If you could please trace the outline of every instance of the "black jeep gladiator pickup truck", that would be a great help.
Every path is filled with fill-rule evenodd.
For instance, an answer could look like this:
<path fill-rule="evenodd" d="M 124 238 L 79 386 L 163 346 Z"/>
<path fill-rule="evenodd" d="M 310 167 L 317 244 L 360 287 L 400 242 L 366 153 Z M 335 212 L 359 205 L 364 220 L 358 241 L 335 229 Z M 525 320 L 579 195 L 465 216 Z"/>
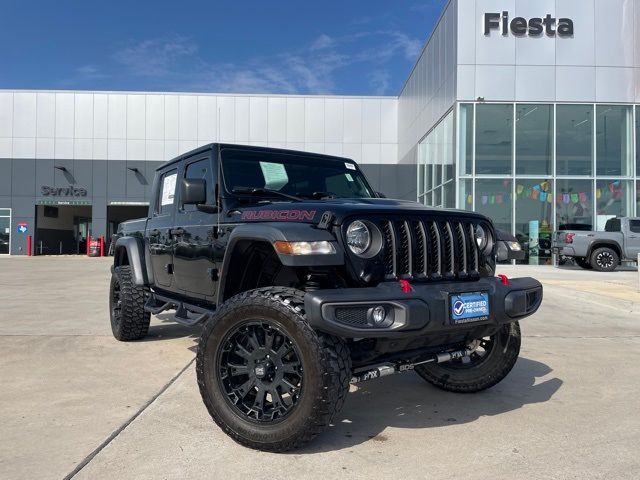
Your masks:
<path fill-rule="evenodd" d="M 201 396 L 214 421 L 237 442 L 260 450 L 283 451 L 302 446 L 329 424 L 344 404 L 350 384 L 410 369 L 438 388 L 454 392 L 476 392 L 495 385 L 507 375 L 517 361 L 521 339 L 519 320 L 534 313 L 542 302 L 542 284 L 531 278 L 510 279 L 495 275 L 496 233 L 490 219 L 476 213 L 428 208 L 414 202 L 387 199 L 373 190 L 356 163 L 345 158 L 276 149 L 211 143 L 159 166 L 153 185 L 153 198 L 147 218 L 123 222 L 114 238 L 114 259 L 109 297 L 112 332 L 119 341 L 141 340 L 148 332 L 150 315 L 173 310 L 175 321 L 187 325 L 204 324 L 195 363 Z"/>

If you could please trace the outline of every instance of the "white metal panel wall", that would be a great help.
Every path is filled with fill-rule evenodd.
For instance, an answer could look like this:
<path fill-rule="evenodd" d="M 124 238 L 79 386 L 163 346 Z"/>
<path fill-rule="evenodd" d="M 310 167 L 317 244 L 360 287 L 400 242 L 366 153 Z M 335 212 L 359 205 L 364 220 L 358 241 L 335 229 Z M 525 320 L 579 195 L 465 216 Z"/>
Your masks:
<path fill-rule="evenodd" d="M 456 14 L 457 0 L 452 0 L 446 7 L 403 88 L 398 101 L 398 157 L 400 163 L 416 163 L 415 148 L 420 140 L 455 103 L 457 18 Z"/>
<path fill-rule="evenodd" d="M 481 96 L 485 101 L 562 102 L 609 102 L 640 103 L 640 4 L 640 0 L 458 0 L 457 17 L 458 27 L 457 42 L 457 101 L 472 101 Z M 482 23 L 483 13 L 507 10 L 512 20 L 517 15 L 525 18 L 542 17 L 549 13 L 556 18 L 570 18 L 574 21 L 575 33 L 571 38 L 550 37 L 546 35 L 517 37 L 510 33 L 505 37 L 495 30 L 488 36 L 484 35 Z"/>
<path fill-rule="evenodd" d="M 217 141 L 287 148 L 348 156 L 360 162 L 394 164 L 398 162 L 398 99 L 393 97 L 374 97 L 226 95 L 89 92 L 0 91 L 0 158 L 35 158 L 163 161 L 201 145 Z"/>

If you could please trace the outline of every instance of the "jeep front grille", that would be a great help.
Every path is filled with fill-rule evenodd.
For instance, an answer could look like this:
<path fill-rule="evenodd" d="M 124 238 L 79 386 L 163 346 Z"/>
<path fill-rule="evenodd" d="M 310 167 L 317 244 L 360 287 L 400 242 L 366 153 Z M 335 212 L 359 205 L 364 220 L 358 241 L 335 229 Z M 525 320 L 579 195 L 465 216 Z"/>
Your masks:
<path fill-rule="evenodd" d="M 474 224 L 467 221 L 413 220 L 386 220 L 376 222 L 382 231 L 383 243 L 382 258 L 386 279 L 447 280 L 475 278 L 479 277 L 480 255 L 475 241 Z"/>

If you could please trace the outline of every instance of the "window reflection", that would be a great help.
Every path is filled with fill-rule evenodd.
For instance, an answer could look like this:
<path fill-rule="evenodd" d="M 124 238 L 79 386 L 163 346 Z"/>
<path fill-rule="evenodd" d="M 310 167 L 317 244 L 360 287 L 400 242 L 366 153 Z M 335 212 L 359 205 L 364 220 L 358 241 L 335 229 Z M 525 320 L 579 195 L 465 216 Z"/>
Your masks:
<path fill-rule="evenodd" d="M 617 216 L 627 216 L 632 214 L 632 192 L 633 184 L 629 181 L 610 179 L 612 180 L 598 180 L 596 183 L 596 192 L 595 192 L 597 211 L 596 224 L 598 230 L 603 229 L 607 219 Z"/>
<path fill-rule="evenodd" d="M 596 137 L 597 153 L 596 157 L 597 167 L 597 175 L 628 176 L 632 171 L 633 131 L 633 111 L 631 106 L 598 105 L 596 112 Z"/>
<path fill-rule="evenodd" d="M 558 105 L 556 114 L 557 122 L 557 133 L 556 146 L 557 156 L 556 175 L 591 175 L 593 159 L 593 108 L 589 105 Z"/>
<path fill-rule="evenodd" d="M 508 232 L 512 232 L 512 222 L 511 218 L 512 212 L 512 181 L 509 179 L 477 179 L 475 189 L 475 211 L 484 214 L 493 220 L 496 228 Z"/>
<path fill-rule="evenodd" d="M 574 226 L 578 225 L 589 229 L 593 229 L 593 184 L 591 180 L 571 179 L 557 180 L 555 197 L 556 201 L 556 229 L 561 230 L 578 229 Z"/>
<path fill-rule="evenodd" d="M 516 173 L 528 175 L 552 175 L 553 138 L 553 105 L 516 105 Z"/>
<path fill-rule="evenodd" d="M 512 170 L 513 120 L 513 105 L 479 104 L 476 107 L 476 129 L 475 133 L 476 143 L 476 174 L 511 174 Z"/>

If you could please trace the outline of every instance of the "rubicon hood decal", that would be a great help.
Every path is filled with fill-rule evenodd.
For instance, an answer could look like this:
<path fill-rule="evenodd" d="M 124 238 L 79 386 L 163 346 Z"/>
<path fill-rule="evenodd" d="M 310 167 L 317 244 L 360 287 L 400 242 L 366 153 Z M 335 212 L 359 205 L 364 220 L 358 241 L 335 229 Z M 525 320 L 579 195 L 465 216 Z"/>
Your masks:
<path fill-rule="evenodd" d="M 288 210 L 246 210 L 242 212 L 242 220 L 248 221 L 257 220 L 295 221 L 315 221 L 316 210 L 286 209 Z"/>

